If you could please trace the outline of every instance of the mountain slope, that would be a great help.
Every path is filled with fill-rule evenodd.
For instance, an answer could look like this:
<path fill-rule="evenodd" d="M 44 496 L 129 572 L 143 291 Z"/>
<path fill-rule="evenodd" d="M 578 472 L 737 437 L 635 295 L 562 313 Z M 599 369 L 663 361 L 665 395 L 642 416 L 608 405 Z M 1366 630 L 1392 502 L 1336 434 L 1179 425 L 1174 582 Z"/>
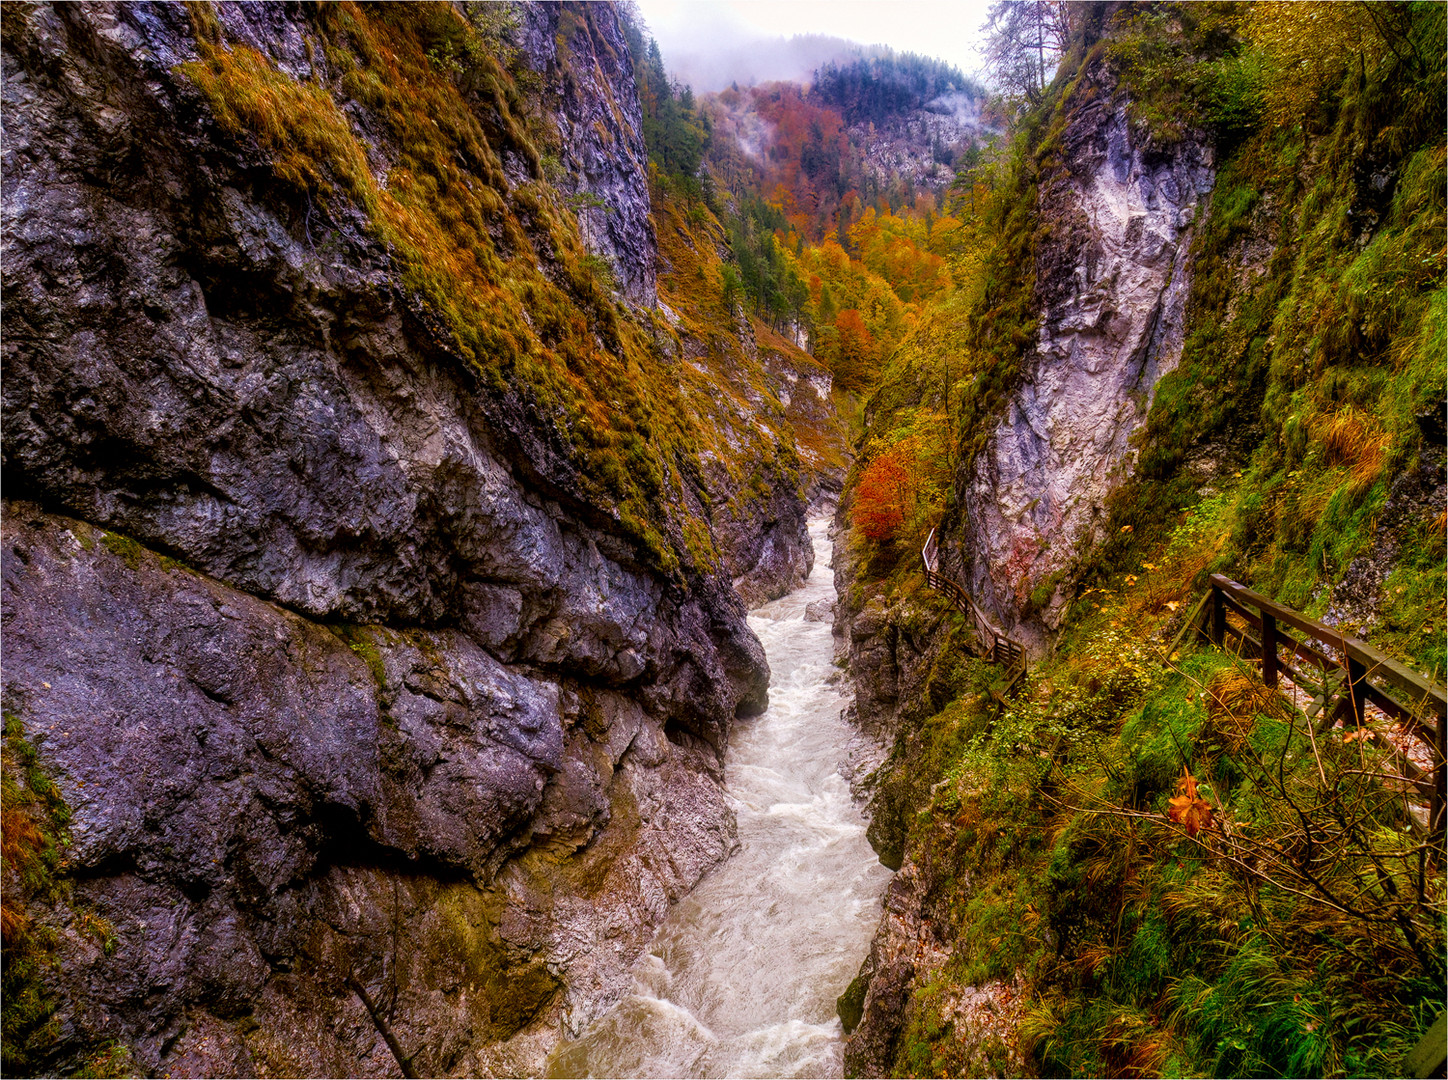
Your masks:
<path fill-rule="evenodd" d="M 1061 74 L 956 210 L 972 232 L 951 294 L 926 307 L 878 380 L 843 505 L 840 611 L 863 724 L 894 740 L 891 757 L 872 779 L 872 841 L 897 874 L 872 952 L 840 1006 L 848 1028 L 847 1069 L 856 1075 L 1397 1073 L 1441 1008 L 1444 972 L 1442 823 L 1427 822 L 1427 798 L 1394 777 L 1441 763 L 1411 726 L 1332 727 L 1262 686 L 1250 660 L 1199 646 L 1183 626 L 1211 573 L 1222 573 L 1371 642 L 1429 678 L 1443 678 L 1444 601 L 1442 8 L 1261 5 L 1081 6 Z M 936 526 L 945 570 L 1036 654 L 1024 687 L 1008 698 L 1009 672 L 975 657 L 976 627 L 922 581 L 919 550 Z M 1212 811 L 1204 830 L 1181 829 L 1170 811 L 1198 799 Z"/>

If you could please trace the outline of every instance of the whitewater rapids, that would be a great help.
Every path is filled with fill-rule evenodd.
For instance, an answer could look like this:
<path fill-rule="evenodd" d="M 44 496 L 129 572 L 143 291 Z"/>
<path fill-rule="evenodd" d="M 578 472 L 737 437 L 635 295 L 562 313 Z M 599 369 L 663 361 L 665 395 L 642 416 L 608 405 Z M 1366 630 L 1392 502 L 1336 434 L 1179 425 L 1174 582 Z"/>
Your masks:
<path fill-rule="evenodd" d="M 675 908 L 635 970 L 635 991 L 550 1059 L 549 1077 L 836 1077 L 842 1075 L 842 1029 L 834 1007 L 867 953 L 889 875 L 865 840 L 865 822 L 838 768 L 853 732 L 839 715 L 849 699 L 834 673 L 830 622 L 805 622 L 806 606 L 835 596 L 826 517 L 809 523 L 817 559 L 805 586 L 750 613 L 750 625 L 764 645 L 772 673 L 769 710 L 755 719 L 735 723 L 726 760 L 726 789 L 737 815 L 740 848 Z"/>

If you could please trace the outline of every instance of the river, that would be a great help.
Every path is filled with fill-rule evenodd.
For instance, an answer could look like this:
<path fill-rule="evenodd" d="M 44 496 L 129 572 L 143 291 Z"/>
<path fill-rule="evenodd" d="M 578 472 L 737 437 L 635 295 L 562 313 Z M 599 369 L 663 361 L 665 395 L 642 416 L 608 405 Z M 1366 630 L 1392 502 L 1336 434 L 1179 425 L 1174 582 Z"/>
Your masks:
<path fill-rule="evenodd" d="M 726 760 L 726 789 L 737 815 L 740 848 L 673 910 L 635 971 L 636 990 L 550 1059 L 549 1077 L 826 1077 L 842 1075 L 842 1032 L 834 1004 L 859 969 L 879 919 L 881 897 L 889 877 L 865 839 L 865 822 L 838 767 L 854 732 L 839 716 L 848 699 L 842 684 L 829 681 L 833 668 L 830 622 L 805 622 L 806 605 L 835 597 L 826 517 L 809 523 L 817 559 L 805 586 L 750 613 L 750 624 L 764 646 L 772 672 L 769 709 L 757 718 L 735 723 Z"/>

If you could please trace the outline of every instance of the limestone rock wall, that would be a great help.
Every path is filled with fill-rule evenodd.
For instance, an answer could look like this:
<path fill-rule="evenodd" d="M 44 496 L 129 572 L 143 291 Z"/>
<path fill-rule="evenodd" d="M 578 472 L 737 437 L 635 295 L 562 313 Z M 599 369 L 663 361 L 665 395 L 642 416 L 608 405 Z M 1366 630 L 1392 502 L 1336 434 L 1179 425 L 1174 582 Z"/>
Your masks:
<path fill-rule="evenodd" d="M 593 253 L 607 259 L 624 295 L 633 303 L 651 308 L 657 304 L 656 240 L 647 181 L 647 151 L 643 140 L 641 110 L 628 46 L 613 5 L 588 3 L 541 4 L 518 4 L 522 27 L 521 44 L 531 66 L 541 73 L 562 138 L 562 150 L 556 171 L 557 184 L 573 197 L 585 242 Z"/>
<path fill-rule="evenodd" d="M 1180 360 L 1191 269 L 1189 257 L 1194 228 L 1214 182 L 1213 155 L 1205 137 L 1158 148 L 1131 126 L 1125 101 L 1112 95 L 1108 76 L 1098 67 L 1084 76 L 1105 83 L 1093 101 L 1075 108 L 1063 137 L 1063 166 L 1040 190 L 1040 213 L 1047 225 L 1038 244 L 1036 298 L 1041 321 L 1022 384 L 969 474 L 957 478 L 965 498 L 957 525 L 945 531 L 945 564 L 960 573 L 980 602 L 1035 651 L 1044 648 L 1063 608 L 1070 584 L 1062 579 L 1082 545 L 1100 540 L 1106 496 L 1134 464 L 1130 438 L 1146 419 L 1156 382 Z"/>
<path fill-rule="evenodd" d="M 1019 389 L 974 465 L 957 476 L 958 508 L 947 511 L 940 529 L 943 563 L 1010 632 L 1038 652 L 1048 647 L 1079 546 L 1098 540 L 1108 494 L 1133 466 L 1132 435 L 1144 422 L 1157 380 L 1176 365 L 1181 355 L 1193 228 L 1213 184 L 1212 152 L 1204 139 L 1159 149 L 1131 128 L 1126 101 L 1114 98 L 1107 75 L 1098 66 L 1087 75 L 1103 83 L 1070 114 L 1062 140 L 1061 165 L 1040 188 L 1035 300 L 1041 325 Z M 970 892 L 971 884 L 929 860 L 929 844 L 918 844 L 917 808 L 929 803 L 930 791 L 911 774 L 920 723 L 940 709 L 941 660 L 961 648 L 903 592 L 892 601 L 883 583 L 871 589 L 842 545 L 834 560 L 841 598 L 834 625 L 856 689 L 856 721 L 869 733 L 894 746 L 891 755 L 869 781 L 870 839 L 885 864 L 896 868 L 872 949 L 841 1008 L 856 1025 L 845 1043 L 845 1063 L 849 1075 L 881 1075 L 897 1067 L 899 1041 L 915 1010 L 914 996 L 951 957 L 950 907 Z M 1021 1011 L 1013 986 L 994 982 L 959 989 L 943 1010 L 958 1023 L 958 1055 L 977 1074 L 1025 1067 L 1011 1030 Z"/>

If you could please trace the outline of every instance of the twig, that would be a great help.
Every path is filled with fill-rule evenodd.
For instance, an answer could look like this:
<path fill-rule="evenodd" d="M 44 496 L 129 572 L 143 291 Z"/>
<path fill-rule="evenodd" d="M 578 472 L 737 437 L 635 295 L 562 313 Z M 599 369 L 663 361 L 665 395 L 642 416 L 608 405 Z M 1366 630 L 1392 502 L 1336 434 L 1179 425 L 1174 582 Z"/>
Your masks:
<path fill-rule="evenodd" d="M 359 998 L 395 1059 L 402 1074 L 408 1080 L 417 1080 L 418 1075 L 412 1066 L 412 1058 L 404 1054 L 402 1048 L 365 988 L 354 976 L 349 974 L 347 980 L 349 986 Z"/>

